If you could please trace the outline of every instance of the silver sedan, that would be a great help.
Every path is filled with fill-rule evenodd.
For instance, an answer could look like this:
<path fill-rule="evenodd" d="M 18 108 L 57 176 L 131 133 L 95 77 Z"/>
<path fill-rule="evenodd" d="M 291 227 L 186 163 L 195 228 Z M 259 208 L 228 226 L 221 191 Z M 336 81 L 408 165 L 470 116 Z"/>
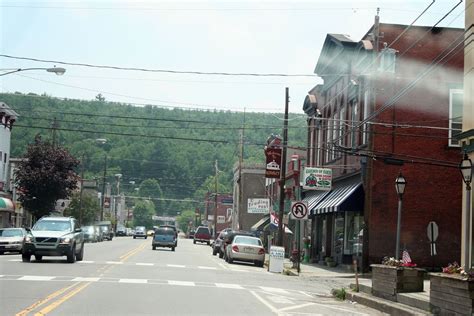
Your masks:
<path fill-rule="evenodd" d="M 231 263 L 235 260 L 236 261 L 242 261 L 253 262 L 256 266 L 263 267 L 265 258 L 265 250 L 260 239 L 255 237 L 247 236 L 235 236 L 233 240 L 232 244 L 227 247 L 227 262 Z"/>
<path fill-rule="evenodd" d="M 3 254 L 5 252 L 16 252 L 21 253 L 23 249 L 26 233 L 25 229 L 21 228 L 2 228 L 0 231 L 0 254 Z"/>

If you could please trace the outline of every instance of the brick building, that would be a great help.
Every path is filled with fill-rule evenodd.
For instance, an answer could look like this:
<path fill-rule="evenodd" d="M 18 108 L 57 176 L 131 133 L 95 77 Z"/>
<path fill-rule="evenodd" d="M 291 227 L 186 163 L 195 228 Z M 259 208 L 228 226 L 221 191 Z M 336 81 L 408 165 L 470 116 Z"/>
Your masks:
<path fill-rule="evenodd" d="M 332 191 L 305 191 L 304 195 L 310 206 L 312 222 L 312 256 L 315 261 L 331 256 L 340 264 L 349 264 L 357 257 L 366 268 L 372 263 L 380 263 L 383 256 L 395 256 L 398 197 L 395 188 L 395 180 L 401 171 L 407 182 L 403 202 L 400 248 L 408 250 L 414 262 L 421 266 L 441 266 L 460 259 L 461 242 L 461 177 L 457 166 L 462 158 L 460 147 L 454 136 L 460 132 L 462 127 L 463 45 L 463 29 L 436 28 L 378 23 L 378 16 L 374 25 L 360 41 L 354 41 L 346 35 L 328 33 L 314 72 L 324 80 L 324 84 L 315 86 L 306 98 L 303 108 L 308 117 L 308 165 L 328 167 L 334 171 Z M 432 221 L 438 223 L 437 255 L 431 256 L 426 226 Z"/>
<path fill-rule="evenodd" d="M 217 196 L 217 232 L 222 230 L 231 226 L 233 198 L 232 194 L 218 193 Z M 215 193 L 206 193 L 205 209 L 205 213 L 209 223 L 212 228 L 214 227 L 214 220 L 216 200 L 215 201 L 216 196 Z"/>

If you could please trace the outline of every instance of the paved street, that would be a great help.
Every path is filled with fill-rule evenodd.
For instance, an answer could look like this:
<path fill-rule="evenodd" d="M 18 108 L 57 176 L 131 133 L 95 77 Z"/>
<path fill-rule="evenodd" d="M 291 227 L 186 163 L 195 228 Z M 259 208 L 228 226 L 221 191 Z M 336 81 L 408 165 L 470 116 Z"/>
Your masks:
<path fill-rule="evenodd" d="M 353 315 L 378 315 L 378 312 L 357 304 L 335 300 L 328 294 L 331 288 L 339 288 L 348 283 L 346 279 L 332 280 L 321 278 L 316 281 L 270 273 L 266 269 L 243 263 L 229 264 L 211 253 L 211 248 L 206 245 L 193 245 L 192 240 L 180 239 L 175 253 L 167 249 L 152 250 L 150 237 L 146 240 L 121 237 L 109 242 L 86 244 L 85 261 L 67 264 L 64 258 L 48 257 L 40 262 L 23 263 L 19 255 L 0 255 L 0 303 L 2 315 L 212 315 L 222 314 L 231 315 L 332 315 L 336 314 Z"/>

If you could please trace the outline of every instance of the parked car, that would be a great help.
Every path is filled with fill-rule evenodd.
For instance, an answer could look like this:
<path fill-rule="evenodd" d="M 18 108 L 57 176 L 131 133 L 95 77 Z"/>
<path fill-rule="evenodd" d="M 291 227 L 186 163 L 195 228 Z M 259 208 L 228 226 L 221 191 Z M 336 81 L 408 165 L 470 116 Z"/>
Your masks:
<path fill-rule="evenodd" d="M 234 260 L 241 261 L 252 262 L 259 267 L 263 267 L 265 258 L 265 250 L 262 243 L 260 239 L 256 237 L 238 235 L 234 237 L 234 238 L 231 244 L 227 248 L 227 254 L 226 258 L 228 263 L 233 263 Z"/>
<path fill-rule="evenodd" d="M 192 230 L 188 231 L 188 239 L 194 239 L 195 231 L 194 229 L 190 229 Z"/>
<path fill-rule="evenodd" d="M 155 233 L 152 242 L 152 249 L 154 250 L 158 247 L 166 247 L 170 248 L 173 252 L 177 246 L 177 238 L 176 233 L 172 228 L 164 227 L 160 227 L 155 230 Z"/>
<path fill-rule="evenodd" d="M 126 236 L 133 236 L 133 230 L 130 228 L 126 228 Z"/>
<path fill-rule="evenodd" d="M 146 228 L 143 226 L 137 226 L 135 229 L 135 231 L 133 237 L 135 240 L 138 237 L 147 239 L 147 237 Z"/>
<path fill-rule="evenodd" d="M 26 235 L 27 233 L 24 228 L 4 228 L 0 230 L 0 255 L 6 252 L 15 252 L 22 253 Z"/>
<path fill-rule="evenodd" d="M 199 226 L 196 231 L 194 235 L 194 239 L 193 243 L 196 244 L 196 242 L 207 243 L 207 245 L 211 245 L 210 244 L 211 235 L 208 227 L 204 226 Z"/>
<path fill-rule="evenodd" d="M 84 252 L 84 235 L 78 224 L 77 220 L 72 217 L 41 217 L 35 224 L 32 229 L 27 231 L 27 235 L 25 238 L 25 242 L 22 255 L 22 262 L 29 262 L 33 254 L 36 260 L 42 260 L 42 256 L 67 256 L 67 262 L 72 263 L 83 260 Z"/>
<path fill-rule="evenodd" d="M 219 233 L 216 239 L 213 243 L 212 248 L 212 254 L 215 255 L 219 254 L 219 257 L 223 258 L 222 257 L 221 252 L 221 248 L 223 241 L 223 240 L 227 234 L 231 232 L 233 230 L 230 228 L 226 228 Z"/>
<path fill-rule="evenodd" d="M 87 242 L 92 242 L 94 243 L 99 241 L 100 237 L 100 230 L 98 226 L 84 226 L 81 228 L 84 234 L 84 241 Z"/>
<path fill-rule="evenodd" d="M 224 237 L 220 247 L 219 258 L 223 258 L 227 261 L 226 252 L 227 246 L 231 244 L 235 236 L 250 236 L 254 237 L 254 234 L 251 233 L 246 231 L 229 231 Z"/>

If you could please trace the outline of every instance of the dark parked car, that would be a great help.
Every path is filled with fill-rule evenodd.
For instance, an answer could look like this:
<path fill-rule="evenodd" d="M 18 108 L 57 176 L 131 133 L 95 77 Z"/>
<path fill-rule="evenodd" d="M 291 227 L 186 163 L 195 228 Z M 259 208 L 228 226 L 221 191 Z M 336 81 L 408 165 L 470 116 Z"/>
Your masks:
<path fill-rule="evenodd" d="M 6 252 L 15 252 L 22 253 L 26 235 L 26 230 L 23 228 L 4 228 L 0 230 L 0 255 Z"/>
<path fill-rule="evenodd" d="M 194 239 L 195 231 L 196 230 L 192 229 L 188 232 L 188 238 L 190 239 Z"/>
<path fill-rule="evenodd" d="M 85 242 L 92 242 L 94 243 L 100 241 L 100 230 L 98 226 L 84 226 L 81 228 L 84 234 L 84 238 Z"/>
<path fill-rule="evenodd" d="M 111 241 L 113 239 L 114 235 L 114 233 L 112 227 L 112 223 L 109 221 L 101 221 L 94 224 L 97 226 L 99 226 L 100 232 L 100 236 L 102 240 L 107 240 Z"/>
<path fill-rule="evenodd" d="M 193 243 L 196 244 L 196 242 L 207 243 L 209 246 L 210 244 L 211 235 L 208 227 L 204 226 L 199 226 L 196 231 L 194 235 L 194 239 Z"/>
<path fill-rule="evenodd" d="M 219 254 L 219 258 L 220 256 L 222 259 L 221 247 L 224 239 L 226 235 L 233 231 L 232 230 L 231 228 L 226 228 L 219 233 L 217 238 L 216 239 L 213 244 L 212 250 L 212 254 L 215 255 Z"/>

